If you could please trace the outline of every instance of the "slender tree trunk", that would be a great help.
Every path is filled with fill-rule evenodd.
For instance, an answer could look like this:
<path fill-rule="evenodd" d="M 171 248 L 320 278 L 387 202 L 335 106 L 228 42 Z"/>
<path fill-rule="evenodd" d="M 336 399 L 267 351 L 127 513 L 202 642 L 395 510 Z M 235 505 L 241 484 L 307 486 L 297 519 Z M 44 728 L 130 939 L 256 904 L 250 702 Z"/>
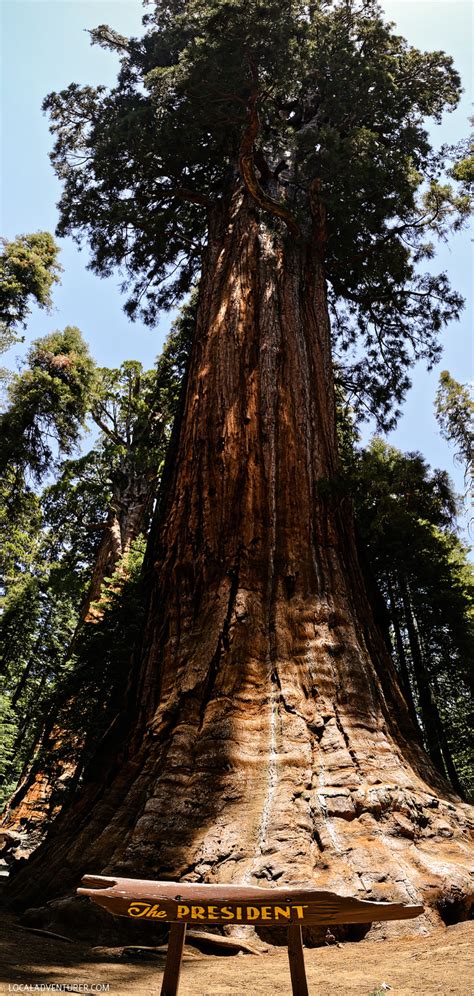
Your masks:
<path fill-rule="evenodd" d="M 41 625 L 41 630 L 30 653 L 30 657 L 24 669 L 11 698 L 11 704 L 14 709 L 25 687 L 32 670 L 36 664 L 37 658 L 37 654 L 41 645 L 45 631 L 50 622 L 52 613 L 52 609 L 50 609 Z"/>
<path fill-rule="evenodd" d="M 81 611 L 76 637 L 83 623 L 96 621 L 95 615 L 91 610 L 91 605 L 99 600 L 102 587 L 105 578 L 111 575 L 122 553 L 122 546 L 120 524 L 116 510 L 110 509 L 107 520 L 103 528 L 102 536 L 96 556 L 91 580 Z"/>
<path fill-rule="evenodd" d="M 404 580 L 400 579 L 405 614 L 420 703 L 429 753 L 433 761 L 441 771 L 445 770 L 455 790 L 462 796 L 463 792 L 444 731 L 443 723 L 431 688 L 430 677 L 425 664 L 412 607 L 408 588 Z"/>
<path fill-rule="evenodd" d="M 357 560 L 352 522 L 327 487 L 337 468 L 333 381 L 325 283 L 317 243 L 279 237 L 263 227 L 248 197 L 237 190 L 230 204 L 214 210 L 201 283 L 200 304 L 177 455 L 154 546 L 154 574 L 140 666 L 132 674 L 128 699 L 89 770 L 74 806 L 57 821 L 53 834 L 11 884 L 15 903 L 35 902 L 77 885 L 81 871 L 229 882 L 306 882 L 367 896 L 436 899 L 449 887 L 467 893 L 467 845 L 462 823 L 465 811 L 419 746 L 383 639 L 374 623 Z"/>
<path fill-rule="evenodd" d="M 387 576 L 387 584 L 389 599 L 391 619 L 394 633 L 400 675 L 403 691 L 415 729 L 418 730 L 418 722 L 411 684 L 407 661 L 400 627 L 400 623 L 397 605 L 391 579 Z"/>
<path fill-rule="evenodd" d="M 49 777 L 42 771 L 43 763 L 37 761 L 42 749 L 49 740 L 55 719 L 49 715 L 35 737 L 32 745 L 29 757 L 25 762 L 16 788 L 7 805 L 2 817 L 2 826 L 11 829 L 18 829 L 25 823 L 36 825 L 44 820 L 50 793 L 49 789 L 50 783 Z M 21 745 L 20 730 L 14 750 L 18 750 Z"/>
<path fill-rule="evenodd" d="M 112 575 L 120 559 L 128 553 L 132 543 L 145 528 L 150 508 L 152 495 L 144 485 L 142 492 L 137 495 L 136 488 L 130 488 L 130 494 L 117 492 L 109 512 L 95 561 L 92 577 L 82 608 L 77 633 L 84 622 L 98 622 L 103 614 L 100 604 L 101 591 L 105 578 Z"/>
<path fill-rule="evenodd" d="M 401 592 L 410 647 L 418 693 L 419 700 L 428 751 L 430 756 L 440 772 L 445 771 L 439 740 L 439 732 L 440 722 L 430 685 L 429 678 L 424 662 L 407 587 L 403 578 L 399 578 L 399 584 Z"/>

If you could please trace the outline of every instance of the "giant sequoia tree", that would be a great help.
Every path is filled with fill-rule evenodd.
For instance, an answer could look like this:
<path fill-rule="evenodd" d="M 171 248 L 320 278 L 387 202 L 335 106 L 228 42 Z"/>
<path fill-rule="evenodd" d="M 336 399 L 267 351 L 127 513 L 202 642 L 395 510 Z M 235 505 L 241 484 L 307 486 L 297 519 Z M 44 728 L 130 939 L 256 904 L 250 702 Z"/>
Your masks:
<path fill-rule="evenodd" d="M 443 155 L 432 150 L 423 121 L 457 105 L 460 82 L 448 55 L 416 51 L 386 26 L 374 2 L 299 3 L 247 0 L 174 0 L 153 3 L 144 38 L 127 40 L 104 26 L 92 32 L 93 40 L 123 55 L 118 85 L 111 91 L 73 85 L 45 101 L 58 137 L 53 159 L 64 186 L 59 231 L 87 237 L 99 275 L 120 264 L 132 289 L 127 308 L 153 322 L 158 309 L 178 299 L 200 273 L 199 307 L 185 396 L 161 492 L 147 557 L 149 594 L 143 643 L 133 662 L 126 698 L 87 772 L 77 799 L 12 886 L 17 901 L 37 900 L 75 885 L 81 871 L 227 881 L 305 881 L 375 897 L 422 895 L 432 907 L 457 893 L 459 910 L 467 905 L 465 811 L 418 742 L 359 570 L 350 509 L 338 492 L 333 358 L 345 390 L 388 425 L 404 395 L 413 358 L 437 359 L 439 330 L 462 306 L 444 274 L 423 273 L 421 260 L 432 255 L 431 237 L 458 223 L 466 202 L 443 181 Z"/>

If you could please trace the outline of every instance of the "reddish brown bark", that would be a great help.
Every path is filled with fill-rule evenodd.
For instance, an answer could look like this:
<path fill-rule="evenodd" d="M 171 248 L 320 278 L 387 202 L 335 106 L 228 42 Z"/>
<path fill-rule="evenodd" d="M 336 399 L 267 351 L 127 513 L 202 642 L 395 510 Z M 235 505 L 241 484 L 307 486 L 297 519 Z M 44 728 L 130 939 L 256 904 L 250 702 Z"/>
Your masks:
<path fill-rule="evenodd" d="M 368 898 L 436 903 L 444 890 L 457 890 L 464 904 L 468 890 L 466 812 L 419 746 L 383 640 L 374 623 L 358 565 L 352 525 L 329 487 L 337 465 L 330 335 L 319 239 L 301 241 L 264 229 L 248 196 L 237 190 L 230 205 L 214 211 L 202 280 L 198 324 L 177 455 L 155 546 L 155 564 L 141 664 L 132 680 L 127 705 L 108 735 L 74 807 L 60 819 L 52 836 L 11 885 L 16 902 L 33 902 L 76 885 L 82 872 L 239 883 L 303 883 Z"/>
<path fill-rule="evenodd" d="M 151 489 L 146 493 L 136 496 L 131 501 L 129 496 L 124 496 L 118 503 L 114 502 L 109 512 L 97 554 L 91 581 L 81 612 L 79 627 L 84 623 L 99 621 L 103 615 L 103 606 L 101 606 L 101 592 L 105 579 L 111 577 L 120 561 L 129 551 L 134 540 L 146 530 L 152 496 Z M 121 513 L 116 508 L 117 503 L 122 506 Z"/>

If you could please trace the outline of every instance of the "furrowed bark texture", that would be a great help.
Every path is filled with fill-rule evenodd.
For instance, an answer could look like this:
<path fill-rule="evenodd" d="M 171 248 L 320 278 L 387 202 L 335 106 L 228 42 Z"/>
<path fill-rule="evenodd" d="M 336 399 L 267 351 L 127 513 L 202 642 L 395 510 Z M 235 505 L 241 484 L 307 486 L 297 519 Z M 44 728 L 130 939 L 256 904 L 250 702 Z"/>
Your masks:
<path fill-rule="evenodd" d="M 324 283 L 317 245 L 270 233 L 259 221 L 247 195 L 237 192 L 228 208 L 214 213 L 201 287 L 201 302 L 178 452 L 155 552 L 155 568 L 141 670 L 130 693 L 127 711 L 117 721 L 74 807 L 59 820 L 52 835 L 12 884 L 17 902 L 33 902 L 77 884 L 81 872 L 240 883 L 305 883 L 357 896 L 438 903 L 446 891 L 467 909 L 468 853 L 464 826 L 467 808 L 456 799 L 419 746 L 382 637 L 374 624 L 358 565 L 349 511 L 332 494 L 328 483 L 336 471 L 336 440 L 330 338 Z"/>

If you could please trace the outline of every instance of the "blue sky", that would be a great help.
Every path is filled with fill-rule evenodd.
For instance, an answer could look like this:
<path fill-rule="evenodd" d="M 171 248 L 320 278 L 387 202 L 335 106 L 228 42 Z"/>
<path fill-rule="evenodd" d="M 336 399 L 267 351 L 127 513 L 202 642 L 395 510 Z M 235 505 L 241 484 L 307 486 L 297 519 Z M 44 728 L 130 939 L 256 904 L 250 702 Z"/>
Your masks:
<path fill-rule="evenodd" d="M 42 98 L 50 91 L 60 89 L 72 82 L 108 85 L 114 83 L 118 62 L 114 55 L 90 45 L 86 29 L 106 22 L 124 35 L 141 34 L 142 4 L 137 0 L 0 0 L 2 81 L 1 100 L 1 137 L 0 232 L 9 239 L 20 233 L 43 229 L 54 231 L 57 220 L 56 203 L 61 192 L 48 159 L 51 142 L 47 121 L 41 111 Z M 118 276 L 103 281 L 87 271 L 87 246 L 80 252 L 71 239 L 61 240 L 62 286 L 54 291 L 54 314 L 46 315 L 36 309 L 29 324 L 28 341 L 69 324 L 80 326 L 95 358 L 100 365 L 115 366 L 125 359 L 138 359 L 150 367 L 170 326 L 170 315 L 164 315 L 157 329 L 151 330 L 137 323 L 131 324 L 123 315 Z M 421 450 L 432 465 L 448 469 L 461 491 L 463 475 L 453 462 L 453 454 L 440 437 L 432 411 L 439 371 L 446 368 L 460 381 L 472 380 L 472 259 L 469 233 L 462 232 L 439 250 L 438 268 L 447 270 L 453 283 L 467 299 L 461 322 L 455 323 L 444 333 L 444 355 L 438 368 L 429 375 L 421 365 L 413 373 L 413 384 L 398 426 L 388 440 L 403 450 Z M 461 106 L 432 131 L 435 141 L 455 142 L 466 135 L 471 108 L 472 76 L 470 49 L 472 34 L 472 5 L 464 0 L 387 0 L 382 5 L 389 19 L 395 21 L 398 29 L 413 45 L 423 49 L 442 49 L 453 56 L 465 89 Z M 17 346 L 7 358 L 15 367 L 24 350 Z"/>

